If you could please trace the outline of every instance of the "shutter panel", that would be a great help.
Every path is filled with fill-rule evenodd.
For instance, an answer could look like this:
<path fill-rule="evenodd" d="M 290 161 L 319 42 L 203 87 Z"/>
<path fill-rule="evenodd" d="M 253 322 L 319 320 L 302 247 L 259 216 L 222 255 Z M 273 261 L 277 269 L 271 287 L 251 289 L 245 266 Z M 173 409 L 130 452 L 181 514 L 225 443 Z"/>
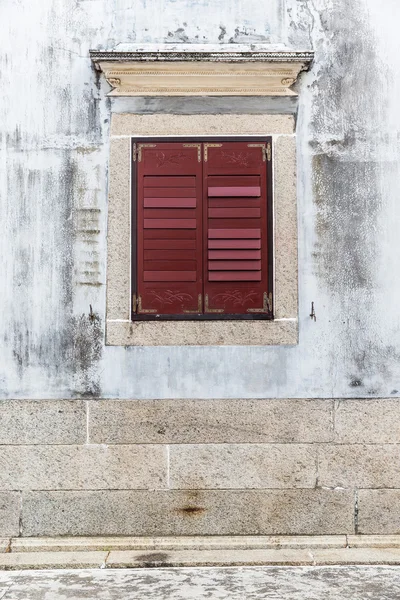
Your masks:
<path fill-rule="evenodd" d="M 203 216 L 205 225 L 204 238 L 204 275 L 205 313 L 237 314 L 268 313 L 267 195 L 266 144 L 253 144 L 246 142 L 227 142 L 218 144 L 205 144 L 204 155 Z"/>
<path fill-rule="evenodd" d="M 154 314 L 171 315 L 197 313 L 202 312 L 202 177 L 201 144 L 165 143 L 138 145 L 137 191 L 137 274 L 138 314 Z"/>

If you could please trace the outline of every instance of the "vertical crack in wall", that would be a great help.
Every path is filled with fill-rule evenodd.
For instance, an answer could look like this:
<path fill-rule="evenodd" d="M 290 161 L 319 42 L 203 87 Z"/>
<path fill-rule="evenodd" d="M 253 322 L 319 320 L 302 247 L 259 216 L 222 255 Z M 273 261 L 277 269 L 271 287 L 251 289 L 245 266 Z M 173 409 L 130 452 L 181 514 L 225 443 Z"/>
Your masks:
<path fill-rule="evenodd" d="M 359 525 L 359 505 L 358 490 L 356 489 L 354 493 L 354 530 L 356 535 L 358 535 L 359 531 L 358 529 Z"/>
<path fill-rule="evenodd" d="M 313 447 L 315 447 L 315 463 L 316 475 L 316 479 L 315 488 L 318 488 L 320 484 L 319 481 L 319 448 L 320 448 L 318 444 L 317 444 Z"/>
<path fill-rule="evenodd" d="M 336 425 L 336 414 L 337 412 L 340 408 L 341 401 L 337 399 L 333 400 L 332 411 L 331 416 L 332 414 L 332 422 L 333 440 L 331 441 L 335 442 L 337 438 Z"/>
<path fill-rule="evenodd" d="M 19 525 L 19 530 L 18 537 L 24 536 L 23 535 L 23 492 L 21 491 L 19 492 L 20 496 L 20 505 L 19 520 L 18 527 Z"/>

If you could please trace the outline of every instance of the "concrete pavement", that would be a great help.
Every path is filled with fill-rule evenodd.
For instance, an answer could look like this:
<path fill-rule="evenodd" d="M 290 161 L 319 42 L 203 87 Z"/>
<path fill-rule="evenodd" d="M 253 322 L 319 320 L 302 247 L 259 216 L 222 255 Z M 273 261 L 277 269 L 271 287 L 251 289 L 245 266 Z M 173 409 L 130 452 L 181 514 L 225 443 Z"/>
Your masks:
<path fill-rule="evenodd" d="M 369 566 L 308 567 L 255 567 L 138 569 L 132 570 L 121 569 L 22 571 L 0 572 L 0 600 L 282 600 L 395 600 L 400 597 L 400 567 Z"/>

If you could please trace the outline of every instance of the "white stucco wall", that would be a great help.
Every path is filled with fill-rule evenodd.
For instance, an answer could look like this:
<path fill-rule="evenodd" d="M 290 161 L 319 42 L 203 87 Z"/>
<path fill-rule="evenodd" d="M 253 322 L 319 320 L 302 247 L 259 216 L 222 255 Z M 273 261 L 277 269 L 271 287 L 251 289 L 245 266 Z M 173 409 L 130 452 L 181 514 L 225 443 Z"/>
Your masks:
<path fill-rule="evenodd" d="M 3 0 L 0 7 L 0 82 L 0 193 L 1 209 L 0 270 L 0 397 L 65 397 L 85 395 L 133 398 L 192 397 L 383 397 L 400 395 L 399 225 L 400 219 L 400 120 L 398 107 L 400 64 L 397 27 L 400 17 L 400 6 L 396 0 L 376 4 L 376 0 L 228 0 L 33 0 Z M 123 105 L 106 100 L 107 84 L 95 73 L 88 56 L 89 48 L 110 48 L 125 42 L 248 43 L 282 43 L 299 50 L 314 48 L 317 57 L 310 73 L 303 75 L 299 87 L 298 127 L 300 344 L 296 347 L 160 348 L 104 348 L 108 134 L 111 111 Z M 182 100 L 123 100 L 124 110 L 186 111 Z M 234 110 L 261 111 L 262 102 L 244 99 Z M 216 110 L 212 99 L 199 102 L 197 111 Z M 309 318 L 311 302 L 315 303 L 317 322 Z M 95 318 L 88 319 L 91 304 Z"/>

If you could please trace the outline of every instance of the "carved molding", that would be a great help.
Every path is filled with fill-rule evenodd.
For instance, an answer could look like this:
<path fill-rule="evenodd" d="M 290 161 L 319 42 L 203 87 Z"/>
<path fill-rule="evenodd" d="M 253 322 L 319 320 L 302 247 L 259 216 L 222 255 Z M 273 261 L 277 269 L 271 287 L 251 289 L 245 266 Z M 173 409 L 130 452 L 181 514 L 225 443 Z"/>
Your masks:
<path fill-rule="evenodd" d="M 108 96 L 192 96 L 211 95 L 215 96 L 230 95 L 240 96 L 251 95 L 296 96 L 292 88 L 300 72 L 309 68 L 314 56 L 312 52 L 266 51 L 229 51 L 225 49 L 220 51 L 179 51 L 175 50 L 141 51 L 104 51 L 90 50 L 90 56 L 97 69 L 103 72 L 112 89 Z"/>

